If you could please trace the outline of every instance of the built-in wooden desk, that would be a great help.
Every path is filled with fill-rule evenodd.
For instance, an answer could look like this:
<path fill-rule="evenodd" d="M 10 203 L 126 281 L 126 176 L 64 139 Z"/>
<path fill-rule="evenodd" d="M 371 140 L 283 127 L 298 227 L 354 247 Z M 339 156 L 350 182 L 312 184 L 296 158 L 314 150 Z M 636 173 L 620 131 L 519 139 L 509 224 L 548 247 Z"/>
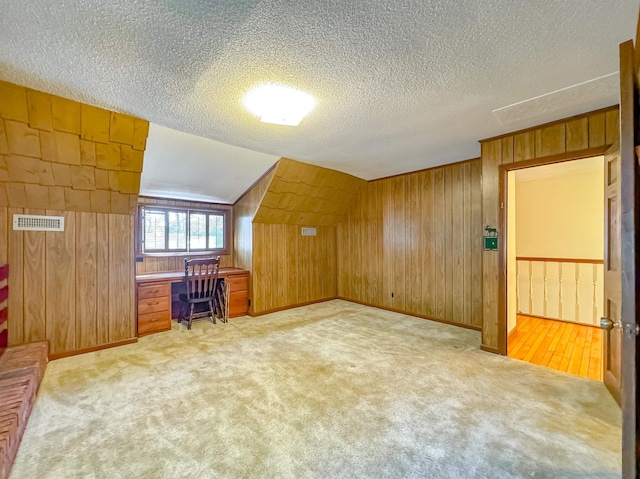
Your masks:
<path fill-rule="evenodd" d="M 171 319 L 178 316 L 179 290 L 183 282 L 184 276 L 184 271 L 149 273 L 136 275 L 137 293 L 137 300 L 138 336 L 164 331 L 171 329 Z M 241 268 L 220 268 L 219 277 L 230 284 L 229 314 L 231 318 L 248 314 L 248 293 L 249 271 Z"/>

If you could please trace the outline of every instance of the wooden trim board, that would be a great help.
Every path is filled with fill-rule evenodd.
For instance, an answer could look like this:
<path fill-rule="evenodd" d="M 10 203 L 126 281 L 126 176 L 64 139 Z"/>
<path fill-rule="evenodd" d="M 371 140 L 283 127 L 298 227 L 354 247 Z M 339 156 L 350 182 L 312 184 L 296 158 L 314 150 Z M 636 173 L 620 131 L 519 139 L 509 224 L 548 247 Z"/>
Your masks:
<path fill-rule="evenodd" d="M 343 297 L 332 298 L 334 299 L 338 299 L 366 306 L 384 310 L 397 313 L 415 317 L 440 323 L 477 331 L 481 331 L 481 327 L 476 326 L 472 325 L 452 322 L 427 316 L 405 311 L 398 309 L 382 306 Z"/>
<path fill-rule="evenodd" d="M 261 311 L 256 313 L 254 312 L 249 312 L 247 315 L 251 317 L 257 317 L 272 313 L 283 311 L 296 308 L 310 305 L 329 301 L 342 298 L 331 297 L 329 298 L 325 298 L 312 301 L 305 302 L 267 310 Z"/>
<path fill-rule="evenodd" d="M 580 323 L 572 321 L 562 320 L 564 319 L 551 318 L 529 314 L 522 313 L 518 312 L 516 316 L 520 316 L 532 318 L 544 320 L 554 321 L 581 326 L 590 327 L 597 329 L 600 329 L 599 326 L 585 323 Z M 518 328 L 516 326 L 512 332 Z"/>
<path fill-rule="evenodd" d="M 592 264 L 604 264 L 604 260 L 600 259 L 588 259 L 566 258 L 554 258 L 532 257 L 516 257 L 516 261 L 550 262 L 563 263 L 569 263 Z"/>
<path fill-rule="evenodd" d="M 49 354 L 49 360 L 54 360 L 86 353 L 93 352 L 105 349 L 131 344 L 138 342 L 138 337 L 129 339 L 100 345 L 93 347 L 71 351 L 55 354 Z"/>

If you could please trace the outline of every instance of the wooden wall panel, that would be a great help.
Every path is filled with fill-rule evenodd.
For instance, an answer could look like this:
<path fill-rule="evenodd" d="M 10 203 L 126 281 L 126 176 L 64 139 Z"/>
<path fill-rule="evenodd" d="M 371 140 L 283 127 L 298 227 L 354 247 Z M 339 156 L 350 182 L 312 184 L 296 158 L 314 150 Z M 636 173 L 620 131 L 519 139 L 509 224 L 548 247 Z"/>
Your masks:
<path fill-rule="evenodd" d="M 110 289 L 109 266 L 110 261 L 109 256 L 109 214 L 99 214 L 97 216 L 97 236 L 102 240 L 97 242 L 96 255 L 97 255 L 96 266 L 97 279 L 96 284 L 97 291 L 96 296 L 96 330 L 98 344 L 104 344 L 109 343 L 109 309 Z"/>
<path fill-rule="evenodd" d="M 262 198 L 254 218 L 256 223 L 335 226 L 343 219 L 346 213 L 359 189 L 365 185 L 365 181 L 348 174 L 288 159 L 283 157 L 277 164 L 267 189 Z"/>
<path fill-rule="evenodd" d="M 9 227 L 8 212 L 8 207 L 0 207 L 0 265 L 7 264 L 8 252 L 8 247 L 7 249 L 8 241 L 8 231 Z"/>
<path fill-rule="evenodd" d="M 51 354 L 56 355 L 105 345 L 111 342 L 135 338 L 135 289 L 133 265 L 133 216 L 100 213 L 4 208 L 0 209 L 0 255 L 4 250 L 10 266 L 9 320 L 8 325 L 12 345 L 45 339 L 49 340 Z M 65 216 L 65 232 L 34 232 L 12 231 L 12 214 L 24 213 Z M 114 308 L 115 327 L 111 328 L 110 308 Z"/>
<path fill-rule="evenodd" d="M 617 107 L 611 107 L 524 131 L 511 134 L 498 138 L 482 141 L 482 197 L 483 225 L 499 227 L 499 181 L 498 174 L 500 165 L 513 162 L 504 148 L 504 142 L 513 139 L 513 161 L 517 162 L 574 152 L 578 154 L 588 148 L 602 147 L 614 143 L 619 137 L 619 111 Z M 500 338 L 506 333 L 498 330 L 499 272 L 499 256 L 497 252 L 482 252 L 483 309 L 482 307 L 482 345 L 484 349 L 497 352 L 501 349 Z M 499 231 L 500 241 L 504 241 L 503 232 Z"/>
<path fill-rule="evenodd" d="M 422 284 L 419 273 L 420 263 L 420 239 L 419 235 L 420 227 L 419 223 L 411 221 L 405 221 L 405 227 L 408 247 L 406 260 L 409 266 L 406 283 L 407 295 L 407 301 L 404 307 L 411 310 L 420 309 L 421 295 L 421 288 Z M 406 213 L 406 218 L 412 218 L 420 215 L 419 204 L 420 197 L 419 182 L 420 175 L 407 176 L 407 188 L 405 192 L 405 202 L 407 206 Z M 367 270 L 366 279 L 371 275 Z M 416 281 L 411 279 L 416 277 Z"/>
<path fill-rule="evenodd" d="M 423 311 L 426 316 L 431 317 L 435 317 L 436 277 L 435 258 L 436 260 L 435 248 L 434 201 L 435 190 L 434 189 L 434 170 L 426 170 L 418 174 L 416 179 L 420 196 L 419 203 L 420 208 L 418 214 L 411 218 L 422 217 L 424 220 L 419 222 L 420 226 L 419 248 L 421 252 L 421 259 L 417 275 L 420 279 L 421 289 L 421 301 L 419 305 L 419 311 Z"/>
<path fill-rule="evenodd" d="M 233 207 L 227 204 L 223 204 L 166 199 L 138 196 L 138 204 L 179 207 L 208 210 L 206 209 L 226 210 L 230 212 L 228 227 L 232 229 L 229 237 L 231 242 L 230 247 L 230 254 L 224 255 L 220 255 L 221 263 L 221 267 L 230 267 L 235 266 L 234 261 L 234 220 Z M 149 256 L 139 257 L 143 260 L 135 263 L 136 274 L 142 274 L 156 272 L 184 271 L 184 259 L 193 256 L 187 255 L 176 255 L 174 256 Z M 140 220 L 136 214 L 136 221 Z"/>
<path fill-rule="evenodd" d="M 451 194 L 452 196 L 452 210 L 451 214 L 452 222 L 452 279 L 451 292 L 452 306 L 450 319 L 453 323 L 456 319 L 466 324 L 468 323 L 468 318 L 464 316 L 464 304 L 465 300 L 464 279 L 464 251 L 466 250 L 464 242 L 464 219 L 465 217 L 463 208 L 464 194 L 464 186 L 463 165 L 457 164 L 451 168 L 452 176 Z M 455 284 L 457 288 L 457 292 L 452 289 Z"/>
<path fill-rule="evenodd" d="M 383 265 L 387 265 L 383 276 L 381 304 L 386 307 L 393 308 L 393 301 L 392 294 L 395 288 L 394 282 L 389 280 L 393 275 L 394 270 L 393 266 L 394 256 L 394 235 L 392 219 L 392 192 L 389 180 L 379 182 L 382 207 L 382 234 L 383 238 L 382 255 Z M 358 241 L 353 232 L 350 239 L 348 259 L 353 260 L 349 264 L 355 267 L 346 273 L 353 276 L 347 279 L 347 283 L 357 282 L 361 274 L 361 262 L 353 262 L 358 257 L 351 253 L 357 250 L 361 255 L 363 252 L 361 248 L 362 243 Z M 347 296 L 339 292 L 339 296 L 343 296 L 350 299 L 362 297 L 351 287 L 350 294 Z M 359 230 L 361 226 L 357 223 L 353 223 L 354 232 Z M 370 201 L 366 198 L 361 200 L 366 204 Z M 339 268 L 346 267 L 346 265 L 339 265 Z M 349 216 L 348 220 L 352 220 Z"/>
<path fill-rule="evenodd" d="M 462 183 L 462 210 L 461 214 L 462 220 L 462 245 L 470 246 L 475 236 L 471 231 L 472 223 L 471 214 L 464 214 L 465 211 L 471 211 L 472 177 L 471 179 L 472 170 L 469 162 L 463 164 Z M 472 284 L 471 263 L 472 247 L 461 248 L 462 256 L 461 269 L 464 300 L 462 306 L 462 312 L 458 315 L 468 324 L 472 324 Z M 511 142 L 511 154 L 513 154 L 512 146 L 514 142 Z"/>
<path fill-rule="evenodd" d="M 76 287 L 76 343 L 78 348 L 83 349 L 93 347 L 99 344 L 98 336 L 97 317 L 98 292 L 97 287 L 98 278 L 97 273 L 97 264 L 98 226 L 96 213 L 78 213 L 76 220 L 76 269 L 75 273 Z"/>
<path fill-rule="evenodd" d="M 0 109 L 0 154 L 8 156 L 0 158 L 4 171 L 0 178 L 0 204 L 18 207 L 126 214 L 134 214 L 136 198 L 138 194 L 148 127 L 148 121 L 81 104 L 77 102 L 5 82 L 0 82 L 0 96 L 3 105 Z M 93 130 L 105 131 L 106 135 L 92 135 Z"/>
<path fill-rule="evenodd" d="M 24 231 L 23 236 L 24 257 L 23 274 L 24 294 L 23 298 L 24 316 L 27 320 L 24 323 L 24 342 L 32 342 L 44 340 L 46 336 L 46 324 L 45 311 L 46 299 L 45 290 L 46 286 L 45 275 L 42 270 L 45 264 L 45 235 L 41 232 Z M 46 210 L 33 210 L 25 209 L 24 214 L 44 215 Z"/>
<path fill-rule="evenodd" d="M 129 296 L 129 291 L 135 289 L 133 273 L 133 219 L 123 215 L 110 215 L 109 220 L 108 242 L 109 248 L 109 342 L 115 342 L 125 340 L 135 335 L 135 331 L 132 327 L 135 323 L 135 307 Z"/>
<path fill-rule="evenodd" d="M 8 321 L 8 342 L 9 346 L 20 344 L 24 342 L 24 300 L 23 296 L 24 290 L 23 274 L 24 268 L 24 232 L 20 231 L 14 231 L 11 226 L 13 214 L 23 214 L 23 208 L 8 208 L 8 223 L 6 243 L 7 245 L 9 272 L 8 284 L 9 288 L 8 309 L 9 320 Z"/>
<path fill-rule="evenodd" d="M 482 317 L 477 311 L 482 309 L 481 254 L 478 238 L 481 233 L 481 164 L 480 159 L 370 182 L 361 190 L 344 222 L 337 227 L 338 295 L 344 298 L 424 316 L 438 320 L 480 329 Z"/>
<path fill-rule="evenodd" d="M 252 269 L 252 259 L 253 235 L 252 222 L 264 195 L 267 190 L 275 172 L 275 164 L 259 181 L 240 197 L 233 207 L 234 228 L 233 235 L 233 242 L 235 266 L 247 269 Z"/>
<path fill-rule="evenodd" d="M 584 117 L 569 121 L 566 124 L 566 151 L 578 151 L 586 149 L 589 147 L 589 121 L 588 117 Z"/>
<path fill-rule="evenodd" d="M 483 225 L 497 228 L 499 221 L 498 201 L 499 197 L 499 167 L 502 161 L 501 139 L 482 144 L 482 150 Z M 498 277 L 499 255 L 494 251 L 482 251 L 483 261 L 483 333 L 483 344 L 491 344 L 493 348 L 497 348 L 498 294 Z M 495 207 L 485 207 L 485 205 L 495 205 Z"/>
<path fill-rule="evenodd" d="M 301 236 L 301 225 L 292 225 L 253 223 L 254 250 L 252 276 L 253 280 L 252 309 L 254 314 L 318 300 L 336 297 L 336 227 L 316 226 L 317 233 L 315 237 Z"/>
<path fill-rule="evenodd" d="M 405 283 L 407 276 L 405 269 L 407 265 L 405 256 L 407 241 L 405 227 L 405 202 L 406 200 L 404 192 L 406 176 L 402 175 L 391 178 L 390 183 L 391 194 L 390 198 L 391 204 L 390 230 L 393 237 L 392 243 L 394 246 L 401 244 L 406 246 L 401 248 L 395 247 L 391 250 L 392 254 L 392 261 L 389 266 L 393 273 L 391 277 L 392 283 L 392 304 L 394 308 L 405 311 L 406 293 Z M 361 237 L 358 244 L 364 244 Z M 362 232 L 362 226 L 357 231 Z M 358 282 L 362 285 L 362 280 Z M 362 248 L 360 251 L 362 255 Z"/>
<path fill-rule="evenodd" d="M 61 211 L 48 211 L 50 215 L 65 216 L 65 232 L 46 232 L 46 247 L 47 251 L 45 263 L 46 275 L 46 295 L 53 300 L 48 302 L 46 309 L 46 333 L 51 354 L 58 354 L 76 349 L 75 342 L 75 335 L 76 331 L 75 318 L 76 285 L 75 280 L 75 214 Z"/>
<path fill-rule="evenodd" d="M 482 183 L 476 180 L 482 176 L 482 163 L 478 161 L 470 163 L 471 169 L 470 174 L 471 204 L 469 213 L 471 226 L 470 245 L 470 260 L 469 262 L 470 270 L 467 274 L 471 276 L 471 303 L 470 324 L 479 326 L 482 325 L 483 317 L 482 304 L 483 300 L 482 295 L 483 294 L 482 287 L 476 286 L 482 284 L 482 272 L 483 268 L 482 261 L 482 244 L 478 240 L 478 236 L 482 235 L 483 228 L 482 205 Z"/>
<path fill-rule="evenodd" d="M 446 215 L 445 210 L 445 181 L 443 168 L 437 168 L 434 173 L 434 194 L 435 198 L 434 213 L 434 237 L 436 246 L 435 253 L 435 272 L 436 280 L 434 284 L 435 294 L 435 313 L 434 318 L 446 320 L 445 307 L 446 309 L 445 292 L 446 260 L 445 261 L 447 243 L 446 243 L 445 220 Z"/>

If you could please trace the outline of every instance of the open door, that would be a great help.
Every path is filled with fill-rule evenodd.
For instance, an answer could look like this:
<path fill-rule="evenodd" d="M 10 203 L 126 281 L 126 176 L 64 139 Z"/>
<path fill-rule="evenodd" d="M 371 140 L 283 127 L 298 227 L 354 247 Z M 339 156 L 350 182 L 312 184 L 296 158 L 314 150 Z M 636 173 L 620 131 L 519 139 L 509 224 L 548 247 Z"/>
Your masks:
<path fill-rule="evenodd" d="M 604 316 L 601 320 L 601 326 L 604 330 L 603 342 L 604 346 L 604 383 L 617 402 L 621 405 L 622 363 L 622 339 L 621 316 L 622 298 L 621 249 L 620 178 L 620 150 L 617 143 L 605 153 L 605 201 L 604 276 Z"/>
<path fill-rule="evenodd" d="M 635 60 L 633 42 L 629 41 L 620 45 L 620 73 L 621 87 L 620 110 L 620 143 L 610 148 L 605 156 L 605 251 L 604 306 L 605 316 L 601 320 L 601 326 L 605 329 L 604 342 L 604 382 L 622 409 L 623 420 L 622 443 L 622 463 L 623 479 L 638 478 L 638 436 L 638 418 L 636 413 L 638 398 L 638 343 L 636 270 L 639 264 L 636 243 L 638 232 L 638 177 L 639 171 L 635 146 L 640 144 L 640 136 L 635 129 L 640 119 L 637 105 L 638 91 L 638 68 Z"/>

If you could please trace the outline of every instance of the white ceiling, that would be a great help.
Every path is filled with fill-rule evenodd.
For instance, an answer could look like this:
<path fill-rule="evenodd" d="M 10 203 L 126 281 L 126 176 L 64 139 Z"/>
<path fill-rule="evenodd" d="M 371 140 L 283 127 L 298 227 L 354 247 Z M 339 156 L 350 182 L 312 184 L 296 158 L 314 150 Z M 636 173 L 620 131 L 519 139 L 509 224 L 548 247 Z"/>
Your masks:
<path fill-rule="evenodd" d="M 32 0 L 25 2 L 0 0 L 0 78 L 24 85 L 144 118 L 157 125 L 278 157 L 284 156 L 371 179 L 479 156 L 477 140 L 616 103 L 618 94 L 610 89 L 610 76 L 618 71 L 618 44 L 634 36 L 640 0 L 373 0 L 365 2 L 314 0 L 65 0 Z M 244 157 L 250 166 L 243 170 L 221 145 L 212 142 L 206 155 L 197 139 L 167 133 L 166 138 L 178 138 L 180 159 L 216 165 L 223 174 L 210 178 L 209 186 L 193 193 L 204 198 L 238 197 L 269 162 L 264 156 Z M 297 128 L 264 124 L 244 110 L 240 98 L 250 87 L 263 82 L 283 82 L 315 95 L 319 104 Z M 196 185 L 198 168 L 193 168 L 193 181 L 186 177 L 177 182 L 170 169 L 162 168 L 168 159 L 157 154 L 164 149 L 150 137 L 142 186 L 187 196 Z M 503 125 L 493 111 L 512 105 L 516 108 Z M 551 102 L 539 98 L 555 92 Z"/>
<path fill-rule="evenodd" d="M 232 203 L 268 170 L 280 157 L 238 147 L 163 127 L 152 123 L 150 127 L 141 180 L 140 193 L 149 196 L 224 203 Z"/>

